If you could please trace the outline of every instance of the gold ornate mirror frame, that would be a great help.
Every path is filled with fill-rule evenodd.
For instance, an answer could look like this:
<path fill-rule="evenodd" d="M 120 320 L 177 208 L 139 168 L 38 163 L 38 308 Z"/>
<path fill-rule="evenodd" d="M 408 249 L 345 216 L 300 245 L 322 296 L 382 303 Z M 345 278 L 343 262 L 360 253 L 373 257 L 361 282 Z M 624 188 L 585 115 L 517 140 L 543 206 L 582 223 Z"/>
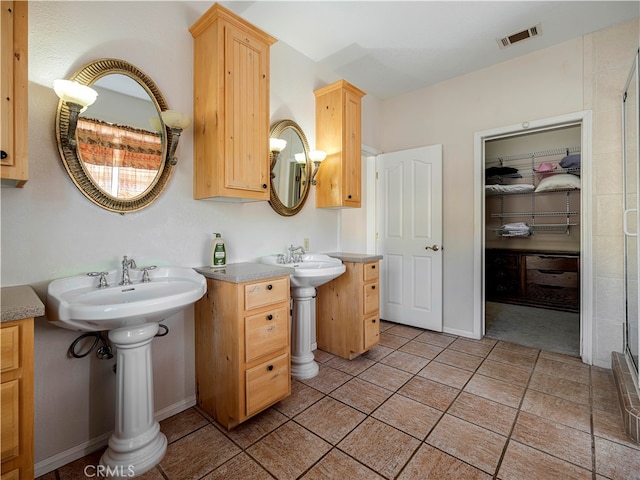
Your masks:
<path fill-rule="evenodd" d="M 161 134 L 162 140 L 162 158 L 159 170 L 153 181 L 143 193 L 135 197 L 127 199 L 114 197 L 102 189 L 87 172 L 73 142 L 63 141 L 68 129 L 70 112 L 68 106 L 60 99 L 57 110 L 55 128 L 58 147 L 64 166 L 75 185 L 87 198 L 97 205 L 107 210 L 121 214 L 138 211 L 148 206 L 160 195 L 167 185 L 174 167 L 166 160 L 168 146 L 171 141 L 171 131 L 165 127 Z M 167 110 L 168 106 L 161 92 L 152 80 L 143 72 L 133 65 L 123 60 L 106 58 L 94 61 L 84 66 L 70 78 L 81 84 L 90 86 L 102 77 L 112 74 L 120 74 L 129 77 L 135 81 L 147 92 L 159 115 L 161 111 Z"/>
<path fill-rule="evenodd" d="M 278 121 L 272 124 L 270 128 L 270 138 L 280 138 L 289 129 L 298 136 L 303 149 L 305 160 L 299 181 L 300 195 L 298 200 L 295 204 L 290 206 L 284 203 L 279 195 L 278 190 L 274 184 L 274 171 L 273 171 L 279 157 L 272 152 L 269 153 L 271 184 L 269 203 L 272 207 L 279 215 L 286 216 L 292 216 L 296 214 L 303 208 L 309 193 L 311 185 L 310 180 L 312 169 L 312 164 L 309 158 L 309 145 L 305 135 L 301 128 L 296 122 L 287 119 Z M 278 155 L 282 158 L 288 151 L 289 145 Z"/>

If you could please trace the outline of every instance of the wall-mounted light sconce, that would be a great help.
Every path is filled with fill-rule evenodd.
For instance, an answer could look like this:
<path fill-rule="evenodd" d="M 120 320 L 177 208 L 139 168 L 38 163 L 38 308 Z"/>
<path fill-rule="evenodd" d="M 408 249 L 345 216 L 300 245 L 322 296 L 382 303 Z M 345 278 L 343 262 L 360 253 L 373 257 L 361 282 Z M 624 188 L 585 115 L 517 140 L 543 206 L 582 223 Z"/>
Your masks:
<path fill-rule="evenodd" d="M 56 94 L 62 101 L 66 103 L 70 113 L 67 135 L 62 137 L 65 144 L 69 147 L 75 148 L 76 144 L 75 135 L 79 114 L 85 111 L 87 107 L 94 103 L 98 95 L 96 91 L 90 87 L 71 80 L 57 79 L 54 83 L 53 87 Z"/>
<path fill-rule="evenodd" d="M 269 144 L 270 151 L 273 156 L 272 165 L 277 161 L 278 156 L 285 147 L 286 149 L 287 141 L 283 139 L 270 137 Z"/>
<path fill-rule="evenodd" d="M 313 150 L 309 152 L 309 159 L 313 162 L 314 166 L 314 170 L 311 177 L 311 184 L 316 186 L 316 182 L 315 178 L 318 170 L 321 163 L 327 156 L 326 152 L 319 150 Z"/>
<path fill-rule="evenodd" d="M 191 125 L 192 121 L 191 117 L 185 114 L 171 110 L 165 110 L 160 113 L 163 123 L 170 129 L 172 136 L 167 159 L 170 165 L 177 165 L 177 158 L 175 154 L 181 133 Z"/>

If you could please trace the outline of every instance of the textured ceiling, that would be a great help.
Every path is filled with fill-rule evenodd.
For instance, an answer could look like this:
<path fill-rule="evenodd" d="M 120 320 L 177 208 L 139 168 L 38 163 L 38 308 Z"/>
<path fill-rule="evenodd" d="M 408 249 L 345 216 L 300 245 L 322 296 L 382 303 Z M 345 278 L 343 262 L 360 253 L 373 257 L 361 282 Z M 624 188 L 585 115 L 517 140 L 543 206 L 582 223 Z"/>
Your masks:
<path fill-rule="evenodd" d="M 636 1 L 325 1 L 300 1 L 290 2 L 268 1 L 222 1 L 223 5 L 263 30 L 372 95 L 384 99 L 428 86 L 617 24 L 632 20 L 640 15 L 640 2 Z M 541 26 L 543 34 L 503 49 L 499 48 L 497 39 L 520 31 L 537 24 Z M 195 16 L 194 21 L 211 6 L 211 1 L 188 2 Z"/>

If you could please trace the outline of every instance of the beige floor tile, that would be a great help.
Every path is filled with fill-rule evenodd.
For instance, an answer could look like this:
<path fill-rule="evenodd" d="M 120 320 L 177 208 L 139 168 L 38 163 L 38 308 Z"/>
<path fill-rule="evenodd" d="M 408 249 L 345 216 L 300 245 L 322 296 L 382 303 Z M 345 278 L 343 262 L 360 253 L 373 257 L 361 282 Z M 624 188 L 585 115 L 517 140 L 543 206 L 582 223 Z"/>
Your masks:
<path fill-rule="evenodd" d="M 498 477 L 502 480 L 523 480 L 527 479 L 562 480 L 591 480 L 592 476 L 591 471 L 577 466 L 565 461 L 515 441 L 510 441 L 498 473 Z"/>
<path fill-rule="evenodd" d="M 433 344 L 442 347 L 446 347 L 449 345 L 459 337 L 446 334 L 438 333 L 436 332 L 426 331 L 421 334 L 414 339 L 421 342 Z"/>
<path fill-rule="evenodd" d="M 436 361 L 432 361 L 416 375 L 430 379 L 455 388 L 462 389 L 474 373 L 472 372 L 448 365 L 440 363 Z"/>
<path fill-rule="evenodd" d="M 535 372 L 544 373 L 558 378 L 567 379 L 588 385 L 590 381 L 590 369 L 589 365 L 563 362 L 558 360 L 546 358 L 539 358 L 535 366 Z"/>
<path fill-rule="evenodd" d="M 587 469 L 592 469 L 591 438 L 589 434 L 576 429 L 559 424 L 554 421 L 545 419 L 525 412 L 520 412 L 512 435 L 512 439 Z"/>
<path fill-rule="evenodd" d="M 491 475 L 495 472 L 507 438 L 494 432 L 452 416 L 445 414 L 427 438 L 425 442 Z"/>
<path fill-rule="evenodd" d="M 363 357 L 376 362 L 380 360 L 394 351 L 394 349 L 383 345 L 378 344 L 366 352 L 361 355 Z"/>
<path fill-rule="evenodd" d="M 403 337 L 408 339 L 412 339 L 423 333 L 423 330 L 419 328 L 403 325 L 396 324 L 387 330 L 384 332 Z"/>
<path fill-rule="evenodd" d="M 471 466 L 454 457 L 443 452 L 427 444 L 422 444 L 416 453 L 399 476 L 397 480 L 490 480 L 492 477 L 486 473 Z"/>
<path fill-rule="evenodd" d="M 380 324 L 380 331 L 383 332 L 396 325 L 398 324 L 394 323 L 381 319 Z"/>
<path fill-rule="evenodd" d="M 558 397 L 534 390 L 529 389 L 525 395 L 521 410 L 559 423 L 589 433 L 591 432 L 591 413 L 588 405 L 577 403 Z"/>
<path fill-rule="evenodd" d="M 337 449 L 333 449 L 301 478 L 305 480 L 325 480 L 330 479 L 341 480 L 345 479 L 352 480 L 383 480 L 384 478 L 362 464 L 358 462 L 341 451 Z"/>
<path fill-rule="evenodd" d="M 317 349 L 313 351 L 315 361 L 319 363 L 325 363 L 330 360 L 336 357 L 337 356 L 333 354 L 319 349 Z"/>
<path fill-rule="evenodd" d="M 277 478 L 281 480 L 291 480 L 297 478 L 330 450 L 331 445 L 293 421 L 289 421 L 249 448 L 246 452 L 264 468 Z"/>
<path fill-rule="evenodd" d="M 528 357 L 532 359 L 536 359 L 540 354 L 540 350 L 535 348 L 525 346 L 509 342 L 500 341 L 496 344 L 496 348 L 501 349 L 505 349 L 518 354 L 524 356 Z"/>
<path fill-rule="evenodd" d="M 401 346 L 398 350 L 425 358 L 430 360 L 436 357 L 444 348 L 444 347 L 439 346 L 413 340 Z"/>
<path fill-rule="evenodd" d="M 411 378 L 413 374 L 379 363 L 377 363 L 359 375 L 357 377 L 392 391 L 395 391 L 399 388 Z"/>
<path fill-rule="evenodd" d="M 483 375 L 501 380 L 517 385 L 526 386 L 531 375 L 531 369 L 519 367 L 487 359 L 482 364 L 478 369 L 477 372 Z"/>
<path fill-rule="evenodd" d="M 506 348 L 499 348 L 497 345 L 486 358 L 490 360 L 508 364 L 512 366 L 519 367 L 531 370 L 535 364 L 536 358 L 527 353 L 522 353 L 517 350 L 514 350 Z"/>
<path fill-rule="evenodd" d="M 403 395 L 424 404 L 441 411 L 446 411 L 449 406 L 460 392 L 460 390 L 434 381 L 423 377 L 416 376 L 404 385 L 398 392 Z"/>
<path fill-rule="evenodd" d="M 406 397 L 399 394 L 395 394 L 381 405 L 371 416 L 395 427 L 400 430 L 422 440 L 426 437 L 443 413 L 438 410 Z"/>
<path fill-rule="evenodd" d="M 202 480 L 272 480 L 272 476 L 250 457 L 243 452 L 231 459 L 203 478 Z"/>
<path fill-rule="evenodd" d="M 302 383 L 296 380 L 291 380 L 291 388 L 292 392 L 290 396 L 275 404 L 273 408 L 277 410 L 290 418 L 292 418 L 303 410 L 323 397 L 323 394 L 317 390 Z"/>
<path fill-rule="evenodd" d="M 455 367 L 473 372 L 479 367 L 484 358 L 447 348 L 440 353 L 434 360 L 438 362 L 450 365 Z"/>
<path fill-rule="evenodd" d="M 379 362 L 391 366 L 400 370 L 406 371 L 414 374 L 418 372 L 428 364 L 429 360 L 419 356 L 413 355 L 412 354 L 400 351 L 394 351 Z"/>
<path fill-rule="evenodd" d="M 609 478 L 623 480 L 636 480 L 640 479 L 640 448 L 632 448 L 626 445 L 622 445 L 605 439 L 596 437 L 595 444 L 596 472 Z"/>
<path fill-rule="evenodd" d="M 386 478 L 391 479 L 396 476 L 408 461 L 420 444 L 417 439 L 373 418 L 369 417 L 345 438 L 338 446 L 341 450 Z"/>
<path fill-rule="evenodd" d="M 169 445 L 165 456 L 160 463 L 162 469 L 169 478 L 184 480 L 201 478 L 242 451 L 236 445 L 212 425 L 208 425 L 185 437 Z"/>
<path fill-rule="evenodd" d="M 571 364 L 579 365 L 583 365 L 581 358 L 563 354 L 553 352 L 541 351 L 539 357 L 541 359 L 549 359 Z"/>
<path fill-rule="evenodd" d="M 380 333 L 380 337 L 379 344 L 393 349 L 397 349 L 409 341 L 410 340 L 406 338 L 388 333 L 391 329 Z"/>
<path fill-rule="evenodd" d="M 160 428 L 167 438 L 168 443 L 171 443 L 176 440 L 183 437 L 208 424 L 208 420 L 203 416 L 194 408 L 190 408 L 186 410 L 170 417 L 160 422 Z"/>
<path fill-rule="evenodd" d="M 557 377 L 534 371 L 528 388 L 556 396 L 585 405 L 589 405 L 590 401 L 589 386 L 579 382 L 567 379 Z"/>
<path fill-rule="evenodd" d="M 358 378 L 354 378 L 331 393 L 332 397 L 361 411 L 366 414 L 370 414 L 374 410 L 393 394 L 392 392 L 379 386 Z"/>
<path fill-rule="evenodd" d="M 269 408 L 239 425 L 231 431 L 226 433 L 227 436 L 242 448 L 245 449 L 277 428 L 288 420 L 288 417 L 278 411 L 274 408 Z"/>
<path fill-rule="evenodd" d="M 105 447 L 84 457 L 69 463 L 59 468 L 58 473 L 61 480 L 85 480 L 90 475 L 96 473 L 96 468 L 102 455 L 106 449 Z"/>
<path fill-rule="evenodd" d="M 620 412 L 612 413 L 600 410 L 594 408 L 592 412 L 594 435 L 618 443 L 629 446 L 633 448 L 640 449 L 640 447 L 626 432 L 622 420 L 622 416 Z"/>
<path fill-rule="evenodd" d="M 517 413 L 517 409 L 465 392 L 461 392 L 446 413 L 505 436 L 509 435 L 513 426 Z"/>
<path fill-rule="evenodd" d="M 328 366 L 324 364 L 319 364 L 319 372 L 317 376 L 309 379 L 301 380 L 301 382 L 326 394 L 329 393 L 353 377 L 352 376 L 341 371 Z"/>
<path fill-rule="evenodd" d="M 354 376 L 356 376 L 374 364 L 376 362 L 360 355 L 352 360 L 345 359 L 337 356 L 326 362 L 326 365 Z"/>
<path fill-rule="evenodd" d="M 367 417 L 361 412 L 330 397 L 326 397 L 321 400 L 294 418 L 295 421 L 333 445 L 337 444 L 341 440 L 362 421 Z"/>
<path fill-rule="evenodd" d="M 489 344 L 474 340 L 466 339 L 462 338 L 458 338 L 453 342 L 449 345 L 448 349 L 450 349 L 474 355 L 479 356 L 484 358 L 489 354 L 493 347 L 493 344 Z"/>
<path fill-rule="evenodd" d="M 518 408 L 524 394 L 525 388 L 521 386 L 515 385 L 496 379 L 482 375 L 476 373 L 469 381 L 464 388 L 464 391 L 480 396 L 493 401 L 507 405 L 511 407 Z"/>

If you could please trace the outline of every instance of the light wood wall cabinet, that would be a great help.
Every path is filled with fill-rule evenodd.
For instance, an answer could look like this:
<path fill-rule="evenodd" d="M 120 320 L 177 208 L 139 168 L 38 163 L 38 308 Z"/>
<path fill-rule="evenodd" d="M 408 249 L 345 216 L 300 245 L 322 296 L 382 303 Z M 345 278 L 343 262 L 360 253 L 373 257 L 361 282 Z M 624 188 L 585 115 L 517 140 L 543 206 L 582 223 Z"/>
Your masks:
<path fill-rule="evenodd" d="M 318 288 L 318 293 L 316 299 L 317 344 L 319 349 L 332 353 L 351 360 L 379 343 L 380 324 L 379 311 L 379 261 L 365 263 L 345 261 L 346 270 L 344 274 Z"/>
<path fill-rule="evenodd" d="M 208 293 L 196 305 L 195 335 L 197 402 L 200 407 L 228 430 L 256 414 L 291 394 L 290 370 L 290 333 L 289 326 L 290 294 L 289 275 L 254 282 L 234 283 L 207 278 Z"/>
<path fill-rule="evenodd" d="M 28 1 L 6 1 L 1 2 L 1 52 L 2 64 L 0 76 L 2 101 L 0 117 L 2 119 L 0 127 L 0 175 L 3 186 L 23 187 L 28 179 L 28 128 L 27 124 L 28 114 Z"/>
<path fill-rule="evenodd" d="M 327 156 L 320 166 L 316 178 L 316 207 L 361 207 L 361 99 L 366 93 L 347 82 L 342 80 L 315 91 L 316 103 L 316 148 L 326 152 Z"/>
<path fill-rule="evenodd" d="M 240 201 L 268 201 L 270 197 L 269 130 L 269 83 L 270 47 L 276 40 L 218 4 L 214 4 L 190 29 L 194 42 L 194 199 L 216 198 Z"/>
<path fill-rule="evenodd" d="M 33 445 L 34 425 L 33 421 L 34 415 L 34 369 L 33 363 L 34 322 L 33 317 L 21 320 L 2 322 L 0 329 L 1 363 L 0 408 L 1 417 L 0 430 L 1 466 L 2 480 L 34 479 L 34 449 Z"/>

